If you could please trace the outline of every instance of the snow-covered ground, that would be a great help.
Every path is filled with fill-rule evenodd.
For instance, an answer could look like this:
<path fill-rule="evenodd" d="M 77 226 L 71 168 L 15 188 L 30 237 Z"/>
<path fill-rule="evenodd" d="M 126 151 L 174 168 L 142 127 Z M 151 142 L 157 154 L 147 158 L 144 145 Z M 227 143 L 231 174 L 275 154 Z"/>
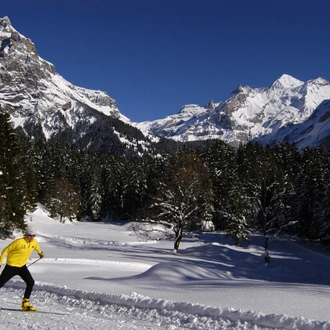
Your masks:
<path fill-rule="evenodd" d="M 37 230 L 37 238 L 46 257 L 29 267 L 36 281 L 30 302 L 40 311 L 53 311 L 71 314 L 63 315 L 0 310 L 0 329 L 127 329 L 131 330 L 140 329 L 297 329 L 330 329 L 330 256 L 322 250 L 287 239 L 279 239 L 270 243 L 271 262 L 268 268 L 264 262 L 262 237 L 255 235 L 240 248 L 234 246 L 233 241 L 220 234 L 210 233 L 186 237 L 182 243 L 178 254 L 173 253 L 173 241 L 159 240 L 144 241 L 129 230 L 129 224 L 119 222 L 110 224 L 69 222 L 62 224 L 47 217 L 40 206 L 27 220 L 31 219 Z M 0 308 L 19 308 L 25 286 L 17 276 L 0 290 Z M 0 249 L 4 248 L 11 240 L 0 240 Z M 38 256 L 35 252 L 28 263 L 35 261 Z"/>

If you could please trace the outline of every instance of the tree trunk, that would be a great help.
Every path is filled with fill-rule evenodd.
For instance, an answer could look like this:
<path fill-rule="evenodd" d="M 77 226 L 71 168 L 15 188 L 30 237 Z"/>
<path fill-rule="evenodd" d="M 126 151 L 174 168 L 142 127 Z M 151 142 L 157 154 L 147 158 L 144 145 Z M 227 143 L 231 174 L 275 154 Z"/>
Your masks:
<path fill-rule="evenodd" d="M 183 236 L 183 228 L 182 229 L 181 226 L 176 234 L 176 238 L 174 244 L 174 252 L 177 253 L 179 248 L 179 246 Z"/>

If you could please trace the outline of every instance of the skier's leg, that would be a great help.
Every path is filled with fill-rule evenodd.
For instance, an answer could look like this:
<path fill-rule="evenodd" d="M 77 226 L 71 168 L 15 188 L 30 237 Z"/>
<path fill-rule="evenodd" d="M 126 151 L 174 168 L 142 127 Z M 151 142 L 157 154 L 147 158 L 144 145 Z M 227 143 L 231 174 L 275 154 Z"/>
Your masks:
<path fill-rule="evenodd" d="M 35 282 L 26 265 L 22 267 L 21 268 L 19 276 L 23 279 L 27 286 L 24 294 L 24 298 L 29 299 Z"/>
<path fill-rule="evenodd" d="M 20 268 L 18 267 L 14 267 L 7 265 L 6 265 L 2 272 L 0 276 L 0 288 L 4 286 L 4 284 L 8 282 L 10 279 L 16 275 L 20 274 L 19 273 Z"/>

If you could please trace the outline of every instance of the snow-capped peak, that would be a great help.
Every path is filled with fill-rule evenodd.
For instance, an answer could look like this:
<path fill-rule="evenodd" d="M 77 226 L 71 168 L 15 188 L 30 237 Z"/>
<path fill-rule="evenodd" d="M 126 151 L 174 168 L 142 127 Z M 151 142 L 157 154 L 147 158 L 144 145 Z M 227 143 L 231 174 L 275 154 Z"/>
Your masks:
<path fill-rule="evenodd" d="M 15 31 L 11 24 L 11 23 L 8 17 L 6 16 L 2 18 L 0 18 L 0 32 L 5 32 L 9 33 Z"/>
<path fill-rule="evenodd" d="M 297 79 L 287 74 L 284 74 L 279 78 L 272 84 L 271 88 L 281 88 L 290 89 L 298 87 L 304 84 L 304 82 Z"/>
<path fill-rule="evenodd" d="M 212 139 L 220 139 L 235 146 L 253 139 L 259 139 L 263 136 L 267 136 L 267 143 L 275 143 L 282 140 L 277 133 L 282 132 L 281 128 L 304 123 L 321 104 L 330 97 L 330 84 L 327 80 L 320 78 L 304 82 L 284 73 L 268 88 L 252 88 L 248 86 L 240 86 L 231 93 L 228 99 L 214 104 L 211 108 L 203 108 L 196 105 L 185 105 L 178 114 L 148 123 L 144 128 L 158 135 L 171 138 L 180 141 L 190 141 Z M 316 135 L 324 138 L 315 143 L 324 145 L 327 131 L 327 125 L 323 125 L 324 134 Z M 309 145 L 315 147 L 313 138 L 309 138 Z M 294 142 L 299 140 L 302 147 L 301 137 L 296 135 Z"/>

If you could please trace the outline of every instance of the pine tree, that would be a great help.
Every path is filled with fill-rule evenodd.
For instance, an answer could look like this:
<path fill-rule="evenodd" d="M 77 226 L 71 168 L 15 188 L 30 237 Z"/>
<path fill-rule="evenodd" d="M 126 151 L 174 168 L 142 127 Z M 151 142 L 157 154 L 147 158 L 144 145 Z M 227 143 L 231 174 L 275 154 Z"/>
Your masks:
<path fill-rule="evenodd" d="M 102 206 L 103 186 L 101 181 L 99 169 L 95 169 L 91 175 L 90 193 L 89 200 L 89 205 L 91 213 L 92 220 L 95 221 L 100 221 L 102 217 Z"/>
<path fill-rule="evenodd" d="M 226 231 L 227 235 L 231 237 L 235 240 L 235 244 L 239 247 L 242 241 L 246 241 L 248 238 L 250 231 L 248 228 L 248 224 L 244 215 L 233 216 L 235 214 L 231 214 L 229 221 L 228 229 Z"/>
<path fill-rule="evenodd" d="M 18 137 L 15 133 L 11 123 L 9 114 L 0 111 L 0 208 L 0 233 L 2 236 L 7 234 L 14 229 L 24 229 L 24 217 L 26 210 L 24 200 L 26 196 L 26 190 L 24 184 L 22 181 L 22 174 L 19 162 L 21 150 L 20 142 Z"/>
<path fill-rule="evenodd" d="M 126 219 L 129 217 L 128 215 L 130 211 L 129 209 L 128 213 L 125 209 L 125 205 L 127 205 L 127 200 L 129 197 L 128 188 L 130 184 L 131 173 L 130 172 L 128 161 L 125 157 L 119 156 L 111 156 L 109 164 L 108 162 L 107 168 L 103 168 L 102 178 L 104 185 L 104 192 L 105 196 L 104 201 L 106 203 L 107 215 L 113 218 Z"/>
<path fill-rule="evenodd" d="M 100 182 L 101 178 L 99 173 L 101 172 L 99 163 L 96 157 L 91 156 L 88 154 L 83 153 L 80 158 L 79 179 L 79 188 L 81 205 L 80 214 L 80 218 L 88 218 L 89 220 L 98 221 L 100 220 L 101 212 L 100 210 L 101 198 L 99 194 Z M 95 178 L 97 182 L 93 182 Z"/>
<path fill-rule="evenodd" d="M 77 218 L 80 204 L 79 197 L 74 187 L 68 180 L 64 179 L 57 179 L 53 187 L 47 193 L 46 197 L 47 203 L 46 205 L 49 209 L 51 217 L 59 217 L 60 222 L 64 222 L 64 218 L 67 218 L 71 221 Z"/>
<path fill-rule="evenodd" d="M 19 166 L 21 174 L 22 179 L 22 183 L 25 187 L 24 206 L 28 211 L 32 212 L 35 210 L 38 199 L 38 188 L 37 171 L 38 167 L 37 163 L 37 159 L 34 152 L 33 144 L 25 141 L 24 146 L 22 142 L 22 148 L 23 148 L 21 153 L 19 162 L 20 166 Z"/>
<path fill-rule="evenodd" d="M 327 190 L 327 182 L 326 177 L 329 172 L 327 159 L 324 153 L 323 149 L 312 149 L 306 148 L 303 153 L 300 171 L 295 182 L 296 195 L 293 201 L 292 208 L 293 217 L 297 224 L 297 233 L 303 237 L 312 240 L 319 239 L 320 232 L 323 225 L 324 213 L 324 205 L 323 205 L 325 198 L 329 198 L 324 194 Z"/>
<path fill-rule="evenodd" d="M 226 202 L 220 211 L 222 216 L 226 222 L 226 231 L 227 235 L 233 238 L 235 242 L 236 246 L 240 246 L 241 242 L 247 240 L 251 230 L 248 220 L 251 213 L 249 204 L 250 200 L 245 193 L 243 184 L 239 181 L 237 176 L 232 177 L 232 188 L 227 197 Z"/>
<path fill-rule="evenodd" d="M 227 209 L 230 198 L 231 191 L 235 188 L 235 179 L 237 176 L 236 155 L 234 149 L 227 144 L 221 141 L 216 141 L 216 142 L 208 146 L 200 153 L 207 166 L 212 183 L 213 195 L 213 222 L 217 230 L 225 230 L 226 228 L 228 219 L 224 215 L 224 209 Z"/>
<path fill-rule="evenodd" d="M 330 193 L 330 175 L 329 170 L 326 171 L 324 186 L 325 184 L 325 190 L 322 202 L 322 209 L 323 207 L 322 214 L 320 220 L 321 225 L 319 229 L 319 239 L 321 240 L 322 244 L 326 246 L 328 249 L 330 246 L 330 197 L 329 199 Z M 330 169 L 329 164 L 330 166 L 329 161 L 330 159 L 328 155 L 327 160 L 327 169 Z"/>

